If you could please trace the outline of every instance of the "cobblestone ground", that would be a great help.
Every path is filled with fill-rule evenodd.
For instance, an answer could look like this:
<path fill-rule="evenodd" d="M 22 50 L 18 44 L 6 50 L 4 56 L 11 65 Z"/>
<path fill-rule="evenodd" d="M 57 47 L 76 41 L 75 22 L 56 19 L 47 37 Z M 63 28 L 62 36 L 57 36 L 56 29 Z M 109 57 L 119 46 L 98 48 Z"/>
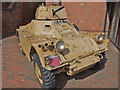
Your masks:
<path fill-rule="evenodd" d="M 36 78 L 32 64 L 28 61 L 26 57 L 22 55 L 18 47 L 17 39 L 16 36 L 13 36 L 3 39 L 2 46 L 2 87 L 5 88 L 40 88 L 40 86 Z M 109 46 L 109 50 L 107 52 L 107 58 L 108 60 L 104 69 L 97 71 L 87 70 L 83 72 L 73 76 L 72 77 L 68 76 L 64 73 L 58 74 L 57 77 L 57 87 L 62 88 L 117 88 L 118 86 L 118 51 L 110 42 Z"/>

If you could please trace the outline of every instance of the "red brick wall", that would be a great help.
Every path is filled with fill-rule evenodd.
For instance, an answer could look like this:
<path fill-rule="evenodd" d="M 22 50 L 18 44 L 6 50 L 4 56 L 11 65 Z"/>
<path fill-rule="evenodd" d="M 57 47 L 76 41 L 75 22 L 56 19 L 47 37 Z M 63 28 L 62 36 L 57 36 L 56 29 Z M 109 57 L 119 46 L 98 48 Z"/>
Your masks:
<path fill-rule="evenodd" d="M 68 19 L 74 23 L 82 30 L 97 31 L 103 31 L 104 24 L 104 20 L 106 9 L 106 4 L 103 2 L 83 2 L 85 3 L 79 2 L 63 2 L 62 5 L 64 5 L 66 9 L 68 17 Z"/>
<path fill-rule="evenodd" d="M 27 24 L 29 22 L 34 18 L 36 8 L 38 5 L 39 4 L 34 2 L 29 3 L 22 2 L 18 3 L 15 3 L 11 9 L 4 8 L 6 9 L 3 8 L 6 7 L 8 3 L 6 4 L 7 3 L 3 3 L 2 8 L 3 6 L 2 15 L 2 35 L 3 37 L 11 33 L 15 33 L 16 27 L 17 29 L 19 25 Z"/>
<path fill-rule="evenodd" d="M 3 18 L 2 23 L 2 29 L 3 35 L 15 32 L 15 29 L 22 23 L 22 19 L 21 10 L 22 4 L 20 4 L 16 3 L 13 8 L 8 10 L 9 9 L 3 10 L 2 15 L 2 20 Z"/>

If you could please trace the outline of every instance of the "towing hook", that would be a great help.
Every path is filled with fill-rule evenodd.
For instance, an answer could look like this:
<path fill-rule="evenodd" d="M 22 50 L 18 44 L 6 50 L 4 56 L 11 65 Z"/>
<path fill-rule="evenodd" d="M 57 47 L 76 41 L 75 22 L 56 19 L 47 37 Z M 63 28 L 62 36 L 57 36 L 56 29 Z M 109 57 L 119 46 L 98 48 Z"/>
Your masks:
<path fill-rule="evenodd" d="M 103 59 L 103 55 L 101 54 L 99 54 L 99 58 L 102 59 Z"/>

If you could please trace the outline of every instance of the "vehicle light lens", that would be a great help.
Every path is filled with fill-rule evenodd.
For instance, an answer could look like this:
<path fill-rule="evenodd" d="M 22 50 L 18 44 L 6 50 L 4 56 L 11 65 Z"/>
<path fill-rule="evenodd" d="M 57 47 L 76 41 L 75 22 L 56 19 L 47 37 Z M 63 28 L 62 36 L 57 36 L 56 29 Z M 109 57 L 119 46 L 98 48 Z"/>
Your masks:
<path fill-rule="evenodd" d="M 99 34 L 97 38 L 98 43 L 104 42 L 103 41 L 103 40 L 105 36 L 103 34 Z"/>
<path fill-rule="evenodd" d="M 56 44 L 56 48 L 59 50 L 64 50 L 65 46 L 63 41 L 58 41 Z"/>
<path fill-rule="evenodd" d="M 60 59 L 58 55 L 51 55 L 53 56 L 49 56 L 48 59 L 49 61 L 51 66 L 55 67 L 60 65 Z"/>

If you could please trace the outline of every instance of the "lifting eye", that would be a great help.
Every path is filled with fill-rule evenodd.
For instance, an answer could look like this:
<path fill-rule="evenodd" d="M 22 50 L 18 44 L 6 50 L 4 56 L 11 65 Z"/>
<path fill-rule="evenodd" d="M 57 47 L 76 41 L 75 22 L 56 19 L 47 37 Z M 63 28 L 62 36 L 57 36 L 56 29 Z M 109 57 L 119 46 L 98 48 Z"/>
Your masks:
<path fill-rule="evenodd" d="M 45 46 L 48 46 L 48 43 L 45 43 Z"/>
<path fill-rule="evenodd" d="M 51 42 L 52 46 L 54 43 L 55 42 Z"/>
<path fill-rule="evenodd" d="M 39 48 L 41 48 L 41 45 L 38 45 Z"/>

